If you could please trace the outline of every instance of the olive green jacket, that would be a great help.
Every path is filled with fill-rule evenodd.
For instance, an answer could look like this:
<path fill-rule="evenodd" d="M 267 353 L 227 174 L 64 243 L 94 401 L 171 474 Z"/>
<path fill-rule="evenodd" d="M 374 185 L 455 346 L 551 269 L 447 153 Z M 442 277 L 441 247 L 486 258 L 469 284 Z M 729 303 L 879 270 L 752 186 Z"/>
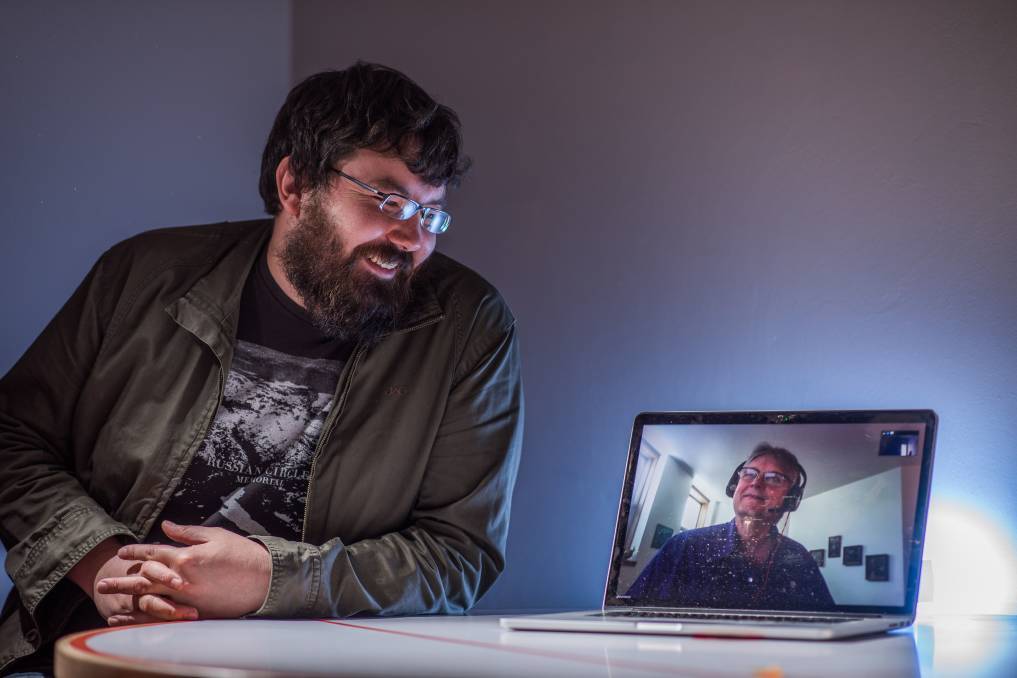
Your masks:
<path fill-rule="evenodd" d="M 116 245 L 103 255 L 74 294 L 0 384 L 0 534 L 7 549 L 6 569 L 15 584 L 0 623 L 0 667 L 57 636 L 76 605 L 87 599 L 65 576 L 100 541 L 114 535 L 128 541 L 144 539 L 180 480 L 216 413 L 234 350 L 240 296 L 247 275 L 271 233 L 271 220 L 151 231 Z M 415 275 L 413 300 L 398 327 L 372 347 L 358 346 L 345 366 L 313 457 L 301 541 L 257 535 L 272 555 L 270 591 L 257 616 L 300 617 L 461 612 L 472 606 L 502 572 L 511 498 L 521 447 L 523 402 L 514 318 L 495 289 L 467 268 L 436 252 Z"/>

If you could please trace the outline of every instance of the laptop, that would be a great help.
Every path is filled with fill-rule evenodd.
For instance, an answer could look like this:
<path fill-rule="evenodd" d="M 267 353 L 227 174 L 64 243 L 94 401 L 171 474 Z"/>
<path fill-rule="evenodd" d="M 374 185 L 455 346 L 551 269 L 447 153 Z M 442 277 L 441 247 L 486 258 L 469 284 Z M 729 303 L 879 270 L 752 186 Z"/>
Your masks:
<path fill-rule="evenodd" d="M 506 629 L 822 640 L 875 633 L 911 625 L 915 617 L 930 489 L 937 416 L 932 410 L 872 410 L 866 411 L 702 412 L 655 412 L 638 414 L 633 426 L 602 608 L 594 611 L 507 617 L 499 621 Z"/>

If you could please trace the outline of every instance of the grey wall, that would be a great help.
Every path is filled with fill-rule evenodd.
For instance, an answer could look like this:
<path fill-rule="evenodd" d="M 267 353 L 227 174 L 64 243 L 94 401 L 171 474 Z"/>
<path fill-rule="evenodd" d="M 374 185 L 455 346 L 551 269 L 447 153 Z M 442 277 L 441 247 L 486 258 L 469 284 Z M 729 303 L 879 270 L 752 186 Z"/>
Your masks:
<path fill-rule="evenodd" d="M 793 521 L 789 522 L 788 536 L 810 550 L 823 549 L 826 554 L 825 564 L 820 571 L 836 603 L 854 605 L 905 605 L 906 593 L 904 574 L 907 564 L 903 549 L 910 546 L 901 527 L 900 516 L 903 503 L 905 467 L 897 466 L 883 472 L 807 498 L 803 502 Z M 830 535 L 839 535 L 843 538 L 842 546 L 862 545 L 863 549 L 862 565 L 846 566 L 841 558 L 829 558 L 828 548 Z M 884 554 L 889 556 L 889 580 L 885 582 L 866 581 L 865 556 Z M 844 506 L 857 506 L 860 510 L 853 512 L 844 510 Z"/>
<path fill-rule="evenodd" d="M 0 24 L 1 157 L 4 161 L 0 218 L 4 244 L 0 269 L 0 299 L 5 317 L 0 348 L 0 373 L 8 369 L 64 301 L 103 250 L 124 237 L 150 228 L 261 215 L 257 186 L 261 148 L 290 81 L 290 6 L 283 0 L 227 2 L 4 2 Z"/>
<path fill-rule="evenodd" d="M 505 575 L 482 604 L 489 607 L 595 606 L 603 585 L 631 418 L 645 409 L 934 407 L 942 417 L 934 495 L 971 504 L 1013 538 L 1017 490 L 1008 473 L 1017 432 L 1017 362 L 1012 351 L 1017 330 L 1017 114 L 1017 4 L 1010 2 L 435 2 L 378 2 L 367 3 L 294 2 L 294 73 L 296 77 L 363 58 L 401 67 L 461 113 L 475 169 L 452 203 L 457 222 L 438 247 L 475 267 L 500 287 L 520 320 L 527 394 L 527 427 Z"/>
<path fill-rule="evenodd" d="M 294 2 L 291 34 L 287 3 L 4 3 L 0 31 L 0 155 L 5 161 L 0 200 L 3 331 L 0 360 L 6 370 L 62 302 L 101 250 L 120 237 L 154 226 L 257 215 L 256 160 L 272 117 L 293 77 L 364 58 L 400 67 L 461 113 L 475 169 L 452 202 L 457 222 L 439 247 L 476 268 L 500 287 L 518 316 L 523 341 L 528 417 L 506 572 L 483 607 L 543 607 L 596 605 L 602 588 L 631 417 L 642 409 L 932 406 L 943 416 L 934 493 L 972 505 L 1012 536 L 1017 490 L 1007 474 L 1017 434 L 1015 260 L 1017 253 L 1017 92 L 1017 5 L 1011 2 L 462 2 Z"/>
<path fill-rule="evenodd" d="M 0 230 L 0 307 L 3 317 L 0 339 L 0 374 L 7 371 L 75 288 L 96 258 L 110 245 L 129 235 L 155 227 L 255 217 L 262 213 L 256 189 L 261 149 L 275 113 L 290 86 L 290 5 L 282 0 L 215 2 L 5 2 L 0 7 Z M 0 596 L 6 596 L 7 578 L 0 577 Z"/>

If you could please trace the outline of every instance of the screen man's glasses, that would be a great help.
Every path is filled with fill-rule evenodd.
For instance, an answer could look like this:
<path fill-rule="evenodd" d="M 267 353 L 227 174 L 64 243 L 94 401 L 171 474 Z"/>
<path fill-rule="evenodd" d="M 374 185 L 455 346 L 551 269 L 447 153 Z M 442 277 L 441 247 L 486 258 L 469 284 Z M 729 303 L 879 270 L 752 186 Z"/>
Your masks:
<path fill-rule="evenodd" d="M 335 168 L 329 168 L 340 176 L 352 182 L 363 189 L 372 193 L 379 199 L 379 209 L 383 214 L 400 221 L 406 221 L 419 213 L 420 224 L 423 228 L 433 234 L 441 234 L 447 230 L 451 222 L 451 215 L 443 210 L 423 206 L 408 197 L 399 194 L 383 192 Z"/>
<path fill-rule="evenodd" d="M 784 474 L 773 471 L 769 471 L 761 474 L 765 484 L 772 486 L 782 486 L 791 482 L 790 478 Z M 740 479 L 750 483 L 754 482 L 760 475 L 760 471 L 752 467 L 744 467 L 737 472 Z"/>

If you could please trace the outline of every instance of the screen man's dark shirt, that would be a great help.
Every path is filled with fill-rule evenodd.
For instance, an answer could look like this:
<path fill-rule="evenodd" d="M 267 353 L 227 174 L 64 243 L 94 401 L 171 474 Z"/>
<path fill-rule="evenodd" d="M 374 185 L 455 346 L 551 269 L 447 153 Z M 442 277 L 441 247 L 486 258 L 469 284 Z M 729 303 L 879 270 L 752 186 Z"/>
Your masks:
<path fill-rule="evenodd" d="M 627 592 L 635 604 L 655 604 L 682 607 L 711 607 L 745 609 L 828 610 L 833 609 L 834 601 L 814 559 L 800 543 L 779 534 L 773 527 L 772 534 L 778 541 L 769 563 L 757 565 L 746 556 L 733 520 L 727 523 L 682 532 L 670 538 L 645 568 Z"/>

